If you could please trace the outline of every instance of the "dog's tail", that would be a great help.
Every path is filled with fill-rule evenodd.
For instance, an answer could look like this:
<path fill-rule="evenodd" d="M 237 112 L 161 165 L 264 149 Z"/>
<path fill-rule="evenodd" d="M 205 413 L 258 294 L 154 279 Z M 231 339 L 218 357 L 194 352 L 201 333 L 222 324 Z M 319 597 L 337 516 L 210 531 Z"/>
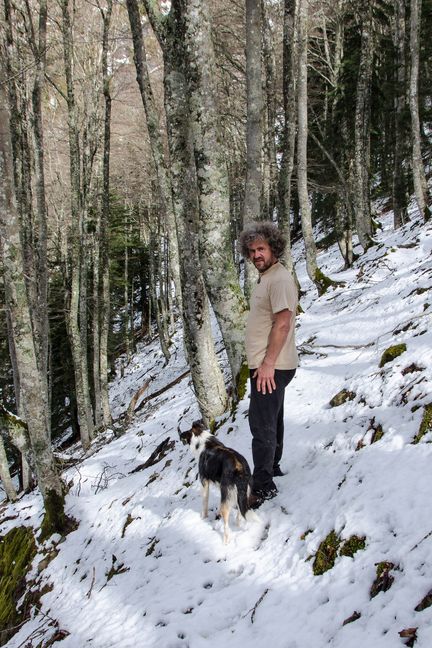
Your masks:
<path fill-rule="evenodd" d="M 235 484 L 237 491 L 237 502 L 238 508 L 243 518 L 249 521 L 256 521 L 259 519 L 255 512 L 250 507 L 248 502 L 250 489 L 249 480 L 245 478 L 245 474 L 237 474 L 235 480 Z"/>
<path fill-rule="evenodd" d="M 237 473 L 234 480 L 237 491 L 237 502 L 238 508 L 243 518 L 246 518 L 247 511 L 249 510 L 248 501 L 248 481 L 245 477 L 244 473 Z"/>

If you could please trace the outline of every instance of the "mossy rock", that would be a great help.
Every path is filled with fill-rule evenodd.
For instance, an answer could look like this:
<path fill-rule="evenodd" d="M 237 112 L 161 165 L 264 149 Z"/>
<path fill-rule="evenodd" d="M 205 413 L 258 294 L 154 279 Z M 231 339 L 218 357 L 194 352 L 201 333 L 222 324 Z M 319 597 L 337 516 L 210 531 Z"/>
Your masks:
<path fill-rule="evenodd" d="M 16 607 L 18 601 L 24 593 L 26 577 L 36 552 L 36 547 L 32 528 L 20 526 L 12 529 L 4 536 L 0 538 L 0 645 L 4 645 L 15 632 L 23 617 L 23 612 Z"/>
<path fill-rule="evenodd" d="M 356 396 L 354 392 L 344 389 L 339 392 L 331 399 L 329 403 L 330 407 L 337 407 L 343 404 L 348 401 L 354 400 Z"/>
<path fill-rule="evenodd" d="M 385 592 L 389 590 L 393 584 L 394 580 L 394 576 L 390 572 L 396 569 L 396 566 L 392 562 L 384 561 L 376 564 L 376 577 L 371 587 L 370 592 L 370 598 L 374 598 L 376 596 L 381 592 Z"/>
<path fill-rule="evenodd" d="M 407 348 L 405 342 L 400 344 L 391 346 L 385 350 L 381 357 L 379 367 L 382 368 L 386 364 L 392 361 L 399 356 L 405 352 L 406 352 Z"/>
<path fill-rule="evenodd" d="M 428 608 L 432 606 L 432 588 L 426 595 L 414 609 L 419 612 L 423 611 Z"/>
<path fill-rule="evenodd" d="M 341 540 L 333 529 L 328 535 L 320 544 L 316 553 L 313 565 L 313 571 L 314 575 L 321 575 L 332 568 L 334 566 Z"/>
<path fill-rule="evenodd" d="M 428 432 L 432 431 L 432 402 L 424 407 L 423 415 L 417 435 L 413 439 L 412 443 L 415 444 L 419 443 L 423 436 L 427 434 Z"/>
<path fill-rule="evenodd" d="M 364 550 L 366 545 L 366 539 L 364 536 L 358 537 L 360 536 L 353 535 L 348 539 L 343 542 L 340 548 L 339 553 L 340 556 L 347 556 L 352 558 L 356 552 L 360 550 Z"/>
<path fill-rule="evenodd" d="M 313 571 L 314 575 L 321 575 L 333 567 L 338 556 L 345 556 L 353 558 L 356 552 L 365 548 L 367 539 L 363 536 L 358 536 L 354 535 L 347 539 L 342 540 L 333 529 L 321 543 L 318 548 L 313 565 Z"/>
<path fill-rule="evenodd" d="M 373 432 L 371 439 L 371 444 L 373 444 L 379 441 L 383 438 L 384 434 L 384 431 L 381 424 L 374 424 L 372 427 L 374 431 Z"/>

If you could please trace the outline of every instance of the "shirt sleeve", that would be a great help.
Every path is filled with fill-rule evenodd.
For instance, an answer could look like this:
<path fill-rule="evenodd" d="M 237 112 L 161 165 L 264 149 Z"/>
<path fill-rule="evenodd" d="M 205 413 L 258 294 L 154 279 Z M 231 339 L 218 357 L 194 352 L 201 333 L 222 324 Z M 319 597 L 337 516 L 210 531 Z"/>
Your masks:
<path fill-rule="evenodd" d="M 292 312 L 296 312 L 297 302 L 297 290 L 293 280 L 289 277 L 282 277 L 271 283 L 269 287 L 269 294 L 271 307 L 273 314 L 275 314 L 283 310 L 287 309 Z"/>

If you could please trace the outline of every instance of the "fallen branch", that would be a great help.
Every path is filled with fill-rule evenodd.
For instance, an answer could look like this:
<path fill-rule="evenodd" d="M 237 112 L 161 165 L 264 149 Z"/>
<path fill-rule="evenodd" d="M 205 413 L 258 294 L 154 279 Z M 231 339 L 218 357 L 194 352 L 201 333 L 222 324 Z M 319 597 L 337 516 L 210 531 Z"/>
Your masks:
<path fill-rule="evenodd" d="M 187 370 L 175 379 L 166 385 L 162 388 L 151 394 L 145 398 L 144 398 L 135 411 L 137 412 L 143 408 L 146 403 L 155 398 L 159 396 L 169 389 L 183 380 L 190 372 L 190 370 Z"/>
<path fill-rule="evenodd" d="M 160 443 L 150 456 L 144 463 L 139 465 L 131 471 L 130 475 L 131 474 L 141 471 L 161 461 L 174 447 L 175 441 L 170 439 L 168 436 L 164 441 Z"/>
<path fill-rule="evenodd" d="M 266 588 L 256 603 L 253 608 L 252 608 L 245 614 L 243 618 L 247 616 L 250 612 L 251 614 L 251 623 L 253 624 L 254 622 L 255 614 L 258 607 L 261 603 L 270 590 L 269 588 Z"/>
<path fill-rule="evenodd" d="M 151 382 L 152 378 L 148 378 L 144 383 L 137 391 L 133 396 L 129 404 L 126 414 L 126 422 L 129 423 L 133 416 L 136 405 L 139 399 L 142 395 L 147 389 Z"/>

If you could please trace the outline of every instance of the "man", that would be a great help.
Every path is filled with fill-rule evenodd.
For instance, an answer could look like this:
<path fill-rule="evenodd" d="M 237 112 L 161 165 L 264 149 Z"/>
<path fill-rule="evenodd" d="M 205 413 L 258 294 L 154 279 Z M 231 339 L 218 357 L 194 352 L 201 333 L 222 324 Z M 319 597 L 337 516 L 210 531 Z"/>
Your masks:
<path fill-rule="evenodd" d="M 294 335 L 295 329 L 295 317 L 298 300 L 297 289 L 292 275 L 279 261 L 287 243 L 278 228 L 271 222 L 251 223 L 240 235 L 241 251 L 244 257 L 250 260 L 259 272 L 258 282 L 252 292 L 246 330 L 246 353 L 250 371 L 251 387 L 249 414 L 249 423 L 252 435 L 252 451 L 254 467 L 250 506 L 257 509 L 265 500 L 270 499 L 278 493 L 273 478 L 283 475 L 279 463 L 282 457 L 284 429 L 284 389 L 294 377 L 298 361 Z"/>

